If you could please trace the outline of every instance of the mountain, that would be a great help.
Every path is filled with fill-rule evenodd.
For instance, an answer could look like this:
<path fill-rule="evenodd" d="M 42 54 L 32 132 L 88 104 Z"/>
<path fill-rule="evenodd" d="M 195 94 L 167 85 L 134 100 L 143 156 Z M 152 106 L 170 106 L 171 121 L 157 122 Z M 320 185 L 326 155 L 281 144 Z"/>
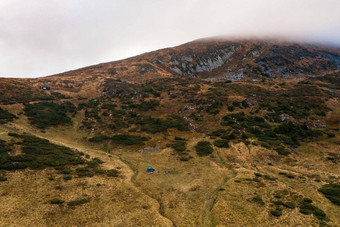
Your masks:
<path fill-rule="evenodd" d="M 249 77 L 255 77 L 261 75 L 272 77 L 286 77 L 300 75 L 312 75 L 323 72 L 333 70 L 340 69 L 340 51 L 337 49 L 333 49 L 321 46 L 291 42 L 260 40 L 233 40 L 233 41 L 214 39 L 203 39 L 181 45 L 177 47 L 164 49 L 144 54 L 120 61 L 102 64 L 66 73 L 66 75 L 71 75 L 87 73 L 113 76 L 119 78 L 125 78 L 133 80 L 155 78 L 173 76 L 185 76 L 199 78 L 226 79 L 238 80 Z"/>
<path fill-rule="evenodd" d="M 97 226 L 215 226 L 293 226 L 335 226 L 339 225 L 340 164 L 340 50 L 330 47 L 273 40 L 227 40 L 214 38 L 197 40 L 176 47 L 159 50 L 123 60 L 100 64 L 46 77 L 31 79 L 0 79 L 0 210 L 0 222 L 4 225 L 65 226 L 70 225 Z M 145 173 L 149 166 L 156 170 L 153 174 Z"/>

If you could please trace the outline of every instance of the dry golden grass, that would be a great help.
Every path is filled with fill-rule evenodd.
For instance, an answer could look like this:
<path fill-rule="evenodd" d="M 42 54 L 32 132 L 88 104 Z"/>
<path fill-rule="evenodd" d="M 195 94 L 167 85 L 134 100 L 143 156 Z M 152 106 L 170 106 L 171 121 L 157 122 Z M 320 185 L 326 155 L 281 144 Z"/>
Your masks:
<path fill-rule="evenodd" d="M 340 208 L 329 202 L 317 189 L 327 182 L 340 183 L 340 166 L 326 161 L 329 153 L 340 154 L 338 136 L 304 144 L 296 149 L 297 153 L 284 158 L 266 149 L 252 146 L 247 147 L 242 143 L 236 144 L 228 149 L 218 149 L 209 157 L 198 158 L 193 147 L 201 139 L 209 140 L 209 138 L 202 138 L 200 134 L 177 133 L 173 130 L 169 130 L 169 138 L 176 135 L 186 138 L 192 159 L 187 162 L 180 161 L 178 156 L 171 148 L 141 152 L 131 149 L 126 150 L 119 148 L 111 149 L 110 154 L 101 151 L 99 147 L 93 147 L 82 138 L 88 135 L 78 129 L 82 115 L 77 114 L 74 126 L 50 128 L 44 132 L 31 127 L 23 117 L 12 123 L 1 127 L 0 139 L 8 139 L 7 132 L 27 132 L 48 139 L 52 142 L 73 148 L 104 160 L 103 168 L 110 169 L 119 167 L 123 175 L 119 179 L 98 175 L 92 178 L 74 178 L 69 181 L 63 180 L 61 175 L 50 169 L 42 171 L 25 170 L 5 173 L 9 181 L 0 183 L 0 203 L 1 208 L 0 223 L 4 225 L 17 226 L 158 226 L 237 226 L 290 226 L 294 225 L 309 226 L 317 226 L 319 222 L 313 215 L 302 215 L 297 208 L 292 210 L 285 208 L 281 217 L 276 218 L 268 212 L 276 207 L 270 202 L 276 199 L 272 196 L 277 192 L 288 191 L 289 196 L 284 197 L 284 200 L 297 202 L 301 198 L 308 197 L 313 199 L 313 204 L 325 211 L 330 220 L 328 224 L 336 226 L 340 224 L 338 215 Z M 62 206 L 49 204 L 50 199 L 59 198 L 67 202 L 74 199 L 79 199 L 84 197 L 89 198 L 89 202 L 71 209 L 66 203 Z M 260 182 L 246 180 L 254 178 L 254 172 L 277 178 L 274 182 L 261 178 Z M 260 195 L 266 205 L 260 205 L 250 200 L 256 195 Z M 280 172 L 287 172 L 296 176 L 293 180 L 278 174 Z M 150 176 L 144 172 L 149 165 L 157 171 Z M 154 141 L 161 141 L 162 135 L 155 135 Z M 48 180 L 52 175 L 56 179 L 53 181 Z M 266 165 L 270 160 L 274 165 Z M 56 189 L 60 185 L 62 189 Z"/>
<path fill-rule="evenodd" d="M 276 208 L 271 202 L 277 200 L 274 195 L 278 193 L 284 194 L 282 200 L 294 202 L 296 206 L 303 197 L 311 198 L 314 205 L 324 210 L 329 218 L 328 224 L 332 226 L 340 226 L 340 208 L 332 203 L 317 191 L 324 183 L 340 183 L 340 169 L 339 162 L 335 163 L 327 159 L 331 154 L 340 155 L 339 131 L 334 138 L 321 137 L 318 141 L 308 142 L 297 148 L 287 157 L 281 157 L 275 152 L 262 147 L 237 143 L 226 149 L 216 149 L 212 155 L 205 157 L 197 157 L 194 147 L 199 140 L 214 140 L 197 132 L 179 132 L 172 129 L 165 134 L 155 134 L 145 147 L 156 144 L 163 148 L 167 142 L 164 138 L 171 139 L 177 136 L 187 139 L 189 153 L 193 158 L 186 162 L 180 161 L 177 153 L 169 148 L 139 152 L 144 147 L 132 148 L 113 147 L 103 150 L 103 144 L 93 145 L 85 140 L 93 134 L 79 130 L 84 114 L 82 110 L 73 118 L 74 124 L 70 126 L 52 127 L 42 131 L 31 126 L 22 114 L 15 122 L 0 126 L 0 139 L 9 139 L 7 132 L 27 133 L 48 139 L 52 142 L 78 150 L 104 161 L 103 168 L 108 169 L 120 168 L 121 178 L 112 178 L 102 175 L 97 175 L 92 178 L 74 178 L 67 182 L 53 168 L 40 171 L 29 170 L 0 173 L 7 175 L 8 181 L 0 182 L 0 226 L 178 226 L 319 226 L 319 220 L 313 215 L 302 215 L 298 208 L 292 209 L 284 208 L 280 217 L 274 217 L 269 211 Z M 95 89 L 101 85 L 102 79 L 93 84 L 94 78 L 89 77 L 81 86 L 74 88 L 78 95 L 84 97 L 95 97 L 99 91 Z M 339 127 L 338 100 L 332 98 L 327 104 L 334 110 L 324 118 L 334 128 Z M 178 111 L 178 107 L 171 99 L 163 99 L 156 117 L 161 117 Z M 224 109 L 216 116 L 207 116 L 207 120 L 202 127 L 209 132 L 216 130 L 216 120 L 228 112 Z M 89 202 L 73 208 L 66 206 L 69 200 L 88 198 Z M 11 112 L 17 114 L 22 112 L 23 104 L 3 106 Z M 260 182 L 252 181 L 255 172 L 275 178 L 277 180 L 267 180 L 260 176 Z M 59 198 L 66 201 L 63 206 L 48 204 L 52 198 Z M 252 201 L 253 196 L 261 196 L 264 206 Z M 144 172 L 149 165 L 157 171 L 150 176 Z M 228 96 L 229 101 L 244 100 L 242 96 Z M 295 175 L 294 180 L 278 173 L 285 172 Z M 63 87 L 60 91 L 72 95 L 71 89 L 66 91 Z M 206 92 L 209 86 L 204 85 L 201 92 Z M 65 86 L 56 82 L 55 86 Z M 55 177 L 52 182 L 48 177 Z M 84 82 L 80 79 L 76 83 Z M 73 101 L 77 102 L 75 95 Z"/>

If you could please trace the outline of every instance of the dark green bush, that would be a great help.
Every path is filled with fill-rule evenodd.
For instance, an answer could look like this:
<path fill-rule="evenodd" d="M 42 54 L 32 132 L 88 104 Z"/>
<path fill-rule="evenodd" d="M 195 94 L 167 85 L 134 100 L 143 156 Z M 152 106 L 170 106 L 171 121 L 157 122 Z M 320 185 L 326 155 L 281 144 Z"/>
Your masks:
<path fill-rule="evenodd" d="M 272 210 L 271 209 L 270 214 L 276 217 L 278 217 L 282 215 L 282 211 L 278 210 Z"/>
<path fill-rule="evenodd" d="M 261 205 L 265 205 L 265 204 L 260 196 L 254 196 L 252 199 L 252 201 L 260 204 Z"/>
<path fill-rule="evenodd" d="M 154 133 L 165 132 L 170 128 L 175 128 L 180 131 L 188 131 L 189 129 L 189 123 L 182 118 L 177 116 L 169 116 L 169 117 L 165 119 L 148 117 L 144 118 L 137 123 L 141 125 L 141 130 L 150 133 Z"/>
<path fill-rule="evenodd" d="M 215 131 L 214 131 L 209 134 L 210 136 L 219 137 L 220 137 L 227 134 L 227 130 L 223 129 L 219 129 Z"/>
<path fill-rule="evenodd" d="M 105 103 L 107 104 L 103 104 L 101 108 L 103 109 L 112 110 L 116 110 L 114 109 L 118 106 L 116 104 L 112 103 Z"/>
<path fill-rule="evenodd" d="M 41 103 L 27 104 L 24 109 L 25 115 L 29 117 L 31 124 L 35 125 L 39 128 L 46 128 L 49 126 L 54 126 L 62 124 L 70 124 L 72 123 L 71 119 L 67 116 L 67 112 L 71 112 L 75 111 L 75 108 L 73 104 L 69 102 L 60 104 L 55 103 L 51 102 L 39 102 Z"/>
<path fill-rule="evenodd" d="M 338 184 L 325 184 L 327 185 L 323 185 L 319 190 L 319 192 L 320 192 L 333 203 L 339 206 L 340 206 L 340 185 Z"/>
<path fill-rule="evenodd" d="M 98 158 L 93 158 L 93 159 L 87 162 L 87 167 L 91 168 L 95 168 L 99 166 L 101 164 L 105 162 L 103 161 Z"/>
<path fill-rule="evenodd" d="M 280 147 L 278 148 L 273 149 L 280 155 L 288 156 L 287 155 L 291 153 L 284 148 Z"/>
<path fill-rule="evenodd" d="M 69 148 L 63 146 L 57 145 L 51 143 L 47 140 L 39 138 L 34 136 L 26 135 L 16 135 L 17 138 L 21 140 L 20 145 L 22 146 L 22 150 L 23 154 L 15 156 L 9 156 L 7 152 L 1 152 L 5 149 L 3 148 L 4 142 L 0 141 L 0 169 L 5 169 L 9 170 L 20 169 L 24 168 L 29 167 L 33 169 L 42 169 L 48 167 L 53 167 L 61 169 L 67 165 L 73 165 L 84 164 L 85 161 L 79 155 Z"/>
<path fill-rule="evenodd" d="M 283 203 L 283 206 L 290 209 L 294 209 L 295 208 L 295 204 L 291 202 L 285 202 L 287 203 Z"/>
<path fill-rule="evenodd" d="M 65 176 L 62 178 L 66 181 L 68 181 L 72 179 L 72 176 L 68 175 L 66 176 Z"/>
<path fill-rule="evenodd" d="M 289 123 L 283 123 L 275 128 L 274 131 L 276 133 L 286 135 L 290 135 L 288 136 L 292 139 L 292 143 L 291 141 L 283 141 L 288 144 L 293 143 L 297 144 L 296 143 L 296 138 L 307 138 L 312 137 L 310 138 L 321 136 L 322 134 L 322 132 L 318 130 L 315 130 L 309 129 L 307 125 L 305 124 L 300 125 L 296 125 L 291 122 L 287 122 Z M 283 139 L 286 137 L 282 137 Z"/>
<path fill-rule="evenodd" d="M 85 199 L 75 200 L 70 201 L 66 204 L 69 206 L 76 206 L 84 204 L 89 202 L 89 199 L 87 199 L 83 198 Z"/>
<path fill-rule="evenodd" d="M 62 168 L 61 171 L 62 174 L 69 174 L 73 171 L 71 169 L 67 168 Z"/>
<path fill-rule="evenodd" d="M 3 124 L 8 122 L 12 122 L 13 120 L 13 119 L 17 118 L 16 116 L 10 113 L 6 110 L 5 110 L 0 107 L 0 124 Z"/>
<path fill-rule="evenodd" d="M 110 169 L 112 170 L 108 170 L 106 174 L 108 175 L 106 176 L 115 177 L 119 177 L 119 173 L 121 173 L 119 171 L 115 169 Z"/>
<path fill-rule="evenodd" d="M 222 148 L 229 148 L 229 144 L 228 143 L 229 141 L 225 139 L 220 139 L 215 141 L 214 142 L 214 146 Z"/>
<path fill-rule="evenodd" d="M 7 177 L 1 176 L 0 177 L 0 182 L 7 181 Z"/>
<path fill-rule="evenodd" d="M 93 142 L 100 142 L 111 139 L 112 138 L 106 135 L 98 135 L 93 137 L 89 139 L 88 140 L 88 141 Z"/>
<path fill-rule="evenodd" d="M 273 201 L 274 204 L 279 206 L 285 204 L 280 200 L 276 200 L 278 201 Z"/>
<path fill-rule="evenodd" d="M 326 215 L 322 210 L 317 207 L 313 205 L 309 202 L 302 201 L 299 207 L 300 211 L 299 209 L 300 213 L 301 213 L 305 215 L 314 214 L 319 220 L 323 220 L 326 219 Z"/>
<path fill-rule="evenodd" d="M 308 198 L 303 198 L 303 202 L 308 203 L 312 203 L 313 202 L 312 199 Z"/>
<path fill-rule="evenodd" d="M 76 168 L 76 172 L 79 177 L 93 177 L 94 175 L 95 174 L 91 172 L 90 169 L 89 169 L 86 167 L 79 167 L 81 168 Z"/>
<path fill-rule="evenodd" d="M 55 198 L 50 200 L 50 204 L 63 204 L 64 202 L 64 201 L 58 198 Z"/>
<path fill-rule="evenodd" d="M 184 140 L 176 140 L 171 143 L 171 147 L 178 152 L 182 152 L 186 150 L 186 141 Z"/>
<path fill-rule="evenodd" d="M 112 142 L 116 144 L 125 145 L 144 145 L 144 142 L 148 140 L 148 138 L 147 137 L 143 137 L 138 135 L 124 134 L 119 134 L 111 137 Z"/>
<path fill-rule="evenodd" d="M 235 107 L 233 106 L 229 106 L 227 107 L 228 111 L 233 112 L 235 109 Z"/>
<path fill-rule="evenodd" d="M 335 135 L 334 133 L 333 133 L 327 133 L 327 136 L 331 138 L 336 136 Z"/>
<path fill-rule="evenodd" d="M 178 159 L 180 159 L 180 161 L 186 162 L 193 158 L 193 157 L 189 155 L 190 156 L 182 156 Z"/>
<path fill-rule="evenodd" d="M 200 143 L 199 141 L 195 147 L 196 151 L 199 156 L 206 156 L 212 153 L 213 151 L 213 149 L 210 143 L 211 142 L 205 141 L 200 141 Z"/>
<path fill-rule="evenodd" d="M 143 101 L 138 105 L 138 109 L 143 111 L 154 110 L 155 108 L 156 107 L 160 105 L 159 101 L 155 100 L 151 100 L 149 101 Z"/>

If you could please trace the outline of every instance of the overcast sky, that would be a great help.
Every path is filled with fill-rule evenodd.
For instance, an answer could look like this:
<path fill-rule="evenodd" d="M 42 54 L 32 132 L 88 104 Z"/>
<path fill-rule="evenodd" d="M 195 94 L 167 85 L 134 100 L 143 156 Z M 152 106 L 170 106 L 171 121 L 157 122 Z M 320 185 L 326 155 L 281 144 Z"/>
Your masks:
<path fill-rule="evenodd" d="M 195 39 L 219 35 L 234 36 L 244 36 L 253 35 L 282 37 L 312 42 L 321 42 L 340 46 L 340 0 L 0 0 L 0 77 L 35 77 L 49 75 L 94 64 L 121 59 L 157 49 L 178 45 Z"/>

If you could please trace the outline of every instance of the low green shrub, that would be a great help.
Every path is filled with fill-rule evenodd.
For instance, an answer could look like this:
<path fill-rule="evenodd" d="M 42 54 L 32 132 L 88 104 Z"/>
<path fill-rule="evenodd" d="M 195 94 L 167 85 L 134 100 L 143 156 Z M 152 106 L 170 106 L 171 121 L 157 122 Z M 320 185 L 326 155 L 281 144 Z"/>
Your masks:
<path fill-rule="evenodd" d="M 174 141 L 169 145 L 174 149 L 174 150 L 178 152 L 182 152 L 186 150 L 186 141 L 184 140 L 176 140 Z"/>
<path fill-rule="evenodd" d="M 120 172 L 119 171 L 115 169 L 110 169 L 112 170 L 109 170 L 106 172 L 107 176 L 114 177 L 119 177 Z"/>
<path fill-rule="evenodd" d="M 2 182 L 7 181 L 7 177 L 3 176 L 0 176 L 0 182 Z"/>
<path fill-rule="evenodd" d="M 105 135 L 98 135 L 93 137 L 89 139 L 88 140 L 88 141 L 93 142 L 101 142 L 107 140 L 108 140 L 112 137 Z"/>
<path fill-rule="evenodd" d="M 303 200 L 302 201 L 306 203 L 312 203 L 313 202 L 312 199 L 308 198 L 303 198 Z"/>
<path fill-rule="evenodd" d="M 282 147 L 277 148 L 273 149 L 280 155 L 287 156 L 289 153 L 290 155 L 290 152 L 284 148 Z"/>
<path fill-rule="evenodd" d="M 254 196 L 252 199 L 252 201 L 257 203 L 261 205 L 265 205 L 265 204 L 261 197 L 259 196 Z"/>
<path fill-rule="evenodd" d="M 174 128 L 180 131 L 188 131 L 189 129 L 189 123 L 181 117 L 172 115 L 172 116 L 167 117 L 166 119 L 158 118 L 146 117 L 139 121 L 137 123 L 141 125 L 141 130 L 149 133 L 153 133 L 166 132 L 169 128 Z"/>
<path fill-rule="evenodd" d="M 229 143 L 228 143 L 229 141 L 225 139 L 220 139 L 215 141 L 214 142 L 214 146 L 221 148 L 229 148 Z"/>
<path fill-rule="evenodd" d="M 282 215 L 282 211 L 280 210 L 276 210 L 278 209 L 274 210 L 270 210 L 270 214 L 276 217 L 278 217 Z"/>
<path fill-rule="evenodd" d="M 10 113 L 6 110 L 5 110 L 0 107 L 0 124 L 4 124 L 8 122 L 12 122 L 13 120 L 13 119 L 17 118 L 16 116 Z"/>
<path fill-rule="evenodd" d="M 151 100 L 149 101 L 143 101 L 136 107 L 140 110 L 145 111 L 151 110 L 155 110 L 156 107 L 160 105 L 160 102 L 156 100 Z"/>
<path fill-rule="evenodd" d="M 68 181 L 72 179 L 72 176 L 68 175 L 66 176 L 65 176 L 62 178 L 66 181 Z"/>
<path fill-rule="evenodd" d="M 301 200 L 303 201 L 300 204 L 299 209 L 300 213 L 305 214 L 303 215 L 307 215 L 314 214 L 319 220 L 323 220 L 326 219 L 326 214 L 322 210 L 315 206 L 311 204 L 313 202 L 309 202 L 312 200 L 307 200 L 307 203 L 305 200 Z"/>
<path fill-rule="evenodd" d="M 48 167 L 52 167 L 62 169 L 67 165 L 76 165 L 85 163 L 84 159 L 81 158 L 79 154 L 75 152 L 70 148 L 50 143 L 48 140 L 29 135 L 12 135 L 20 140 L 19 144 L 21 145 L 23 154 L 18 155 L 14 156 L 9 156 L 7 152 L 9 147 L 6 152 L 1 152 L 4 148 L 4 143 L 0 141 L 0 169 L 4 169 L 11 170 L 27 168 L 28 167 L 34 169 L 42 169 Z"/>
<path fill-rule="evenodd" d="M 63 204 L 64 202 L 64 201 L 58 198 L 53 198 L 55 199 L 51 199 L 50 202 L 49 200 L 50 204 Z"/>
<path fill-rule="evenodd" d="M 89 169 L 86 167 L 79 167 L 81 168 L 76 168 L 76 172 L 79 177 L 93 177 L 94 175 L 95 174 L 91 172 L 90 169 Z"/>
<path fill-rule="evenodd" d="M 285 204 L 280 200 L 276 200 L 278 201 L 273 201 L 272 203 L 279 206 Z"/>
<path fill-rule="evenodd" d="M 150 140 L 146 137 L 143 137 L 138 135 L 124 134 L 119 134 L 111 137 L 112 142 L 116 144 L 125 145 L 144 145 L 144 142 L 148 140 Z"/>
<path fill-rule="evenodd" d="M 72 112 L 75 111 L 75 106 L 71 103 L 70 102 L 59 104 L 51 102 L 39 102 L 41 103 L 27 104 L 26 105 L 24 109 L 25 115 L 29 117 L 30 121 L 30 123 L 38 127 L 39 128 L 46 128 L 50 126 L 54 126 L 62 124 L 70 124 L 72 123 L 71 119 L 67 115 L 68 112 Z"/>
<path fill-rule="evenodd" d="M 76 206 L 84 204 L 89 202 L 89 199 L 84 198 L 84 199 L 77 200 L 73 200 L 68 202 L 67 205 L 73 207 L 71 206 Z"/>
<path fill-rule="evenodd" d="M 287 203 L 283 203 L 282 205 L 287 208 L 292 209 L 296 208 L 295 207 L 295 204 L 291 202 L 285 202 Z"/>
<path fill-rule="evenodd" d="M 193 157 L 189 155 L 190 156 L 182 156 L 178 159 L 181 161 L 186 162 L 193 158 Z"/>
<path fill-rule="evenodd" d="M 340 185 L 338 184 L 324 184 L 319 190 L 323 195 L 333 203 L 339 206 L 340 206 Z"/>
<path fill-rule="evenodd" d="M 199 156 L 206 156 L 212 153 L 213 151 L 213 149 L 210 143 L 211 142 L 205 141 L 199 141 L 195 147 L 196 151 Z"/>

